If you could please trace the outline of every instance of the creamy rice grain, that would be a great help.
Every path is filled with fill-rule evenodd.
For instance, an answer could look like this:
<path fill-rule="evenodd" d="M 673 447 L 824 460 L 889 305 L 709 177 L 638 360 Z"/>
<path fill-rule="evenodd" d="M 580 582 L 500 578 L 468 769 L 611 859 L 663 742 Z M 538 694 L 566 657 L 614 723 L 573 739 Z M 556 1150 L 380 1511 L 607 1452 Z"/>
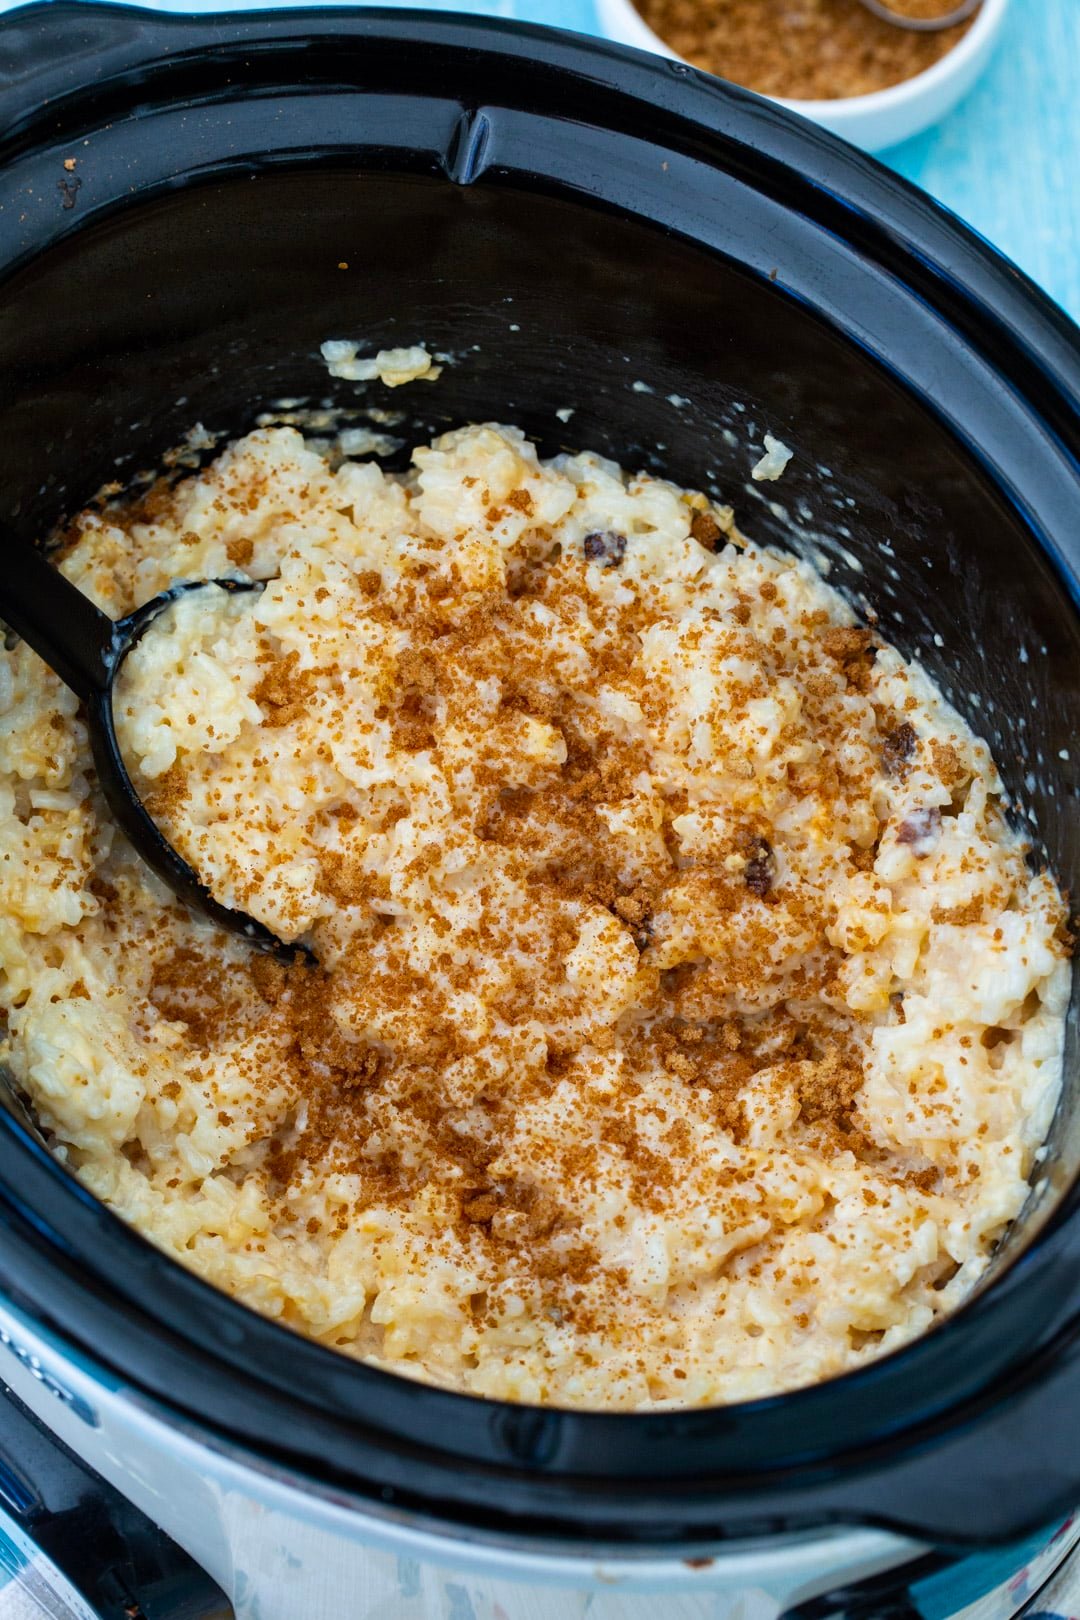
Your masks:
<path fill-rule="evenodd" d="M 707 499 L 586 454 L 544 462 L 516 429 L 481 425 L 418 449 L 407 477 L 317 454 L 289 427 L 253 432 L 198 476 L 76 521 L 61 566 L 110 613 L 124 612 L 176 580 L 238 573 L 267 582 L 262 593 L 184 597 L 129 658 L 117 704 L 122 742 L 149 806 L 221 898 L 314 948 L 320 966 L 284 966 L 191 919 L 146 872 L 103 811 L 76 702 L 24 645 L 1 655 L 0 957 L 7 1060 L 80 1180 L 170 1254 L 250 1305 L 332 1346 L 417 1377 L 512 1400 L 622 1409 L 732 1401 L 806 1384 L 865 1361 L 927 1329 L 968 1292 L 1024 1195 L 1058 1095 L 1068 977 L 1064 900 L 1004 822 L 990 753 L 916 667 L 868 634 L 810 565 L 748 542 Z"/>

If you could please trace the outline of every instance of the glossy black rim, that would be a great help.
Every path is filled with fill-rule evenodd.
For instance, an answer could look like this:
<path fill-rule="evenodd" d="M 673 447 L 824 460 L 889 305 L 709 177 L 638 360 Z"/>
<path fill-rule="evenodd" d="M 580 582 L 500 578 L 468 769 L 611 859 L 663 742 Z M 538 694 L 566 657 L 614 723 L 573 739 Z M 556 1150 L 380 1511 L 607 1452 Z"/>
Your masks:
<path fill-rule="evenodd" d="M 173 1264 L 89 1196 L 12 1122 L 0 1121 L 0 1272 L 37 1313 L 188 1418 L 324 1480 L 442 1517 L 527 1533 L 645 1542 L 759 1533 L 841 1519 L 915 1527 L 949 1540 L 995 1540 L 1045 1521 L 1080 1487 L 1080 1465 L 1049 1470 L 1025 1503 L 986 1489 L 1036 1407 L 1077 1418 L 1078 1196 L 1073 1188 L 1026 1250 L 992 1285 L 924 1340 L 832 1383 L 786 1396 L 710 1411 L 618 1416 L 523 1408 L 430 1389 L 346 1360 L 255 1315 Z M 944 328 L 973 374 L 998 380 L 1001 418 L 974 450 L 1022 511 L 1068 595 L 1080 601 L 1080 545 L 1070 540 L 1080 488 L 1080 347 L 1075 327 L 1030 282 L 942 209 L 866 157 L 782 110 L 679 65 L 549 30 L 421 13 L 314 11 L 190 19 L 60 0 L 10 13 L 0 28 L 0 202 L 5 176 L 34 177 L 38 152 L 92 123 L 136 112 L 144 128 L 157 108 L 242 104 L 233 81 L 242 63 L 244 85 L 312 87 L 309 47 L 332 40 L 341 60 L 332 91 L 356 99 L 424 59 L 455 87 L 457 114 L 434 135 L 426 103 L 399 149 L 364 149 L 371 164 L 441 173 L 453 184 L 514 184 L 566 191 L 591 208 L 637 209 L 661 226 L 720 251 L 708 213 L 713 177 L 732 178 L 852 257 L 847 334 L 889 365 L 864 325 L 858 298 L 881 296 L 885 282 L 928 344 Z M 181 151 L 176 174 L 131 193 L 127 169 L 102 174 L 83 214 L 28 202 L 2 252 L 6 276 L 71 231 L 202 172 Z M 669 153 L 676 174 L 666 194 L 604 154 L 647 137 L 650 154 Z M 1036 506 L 1009 469 L 1009 426 L 1037 441 L 1048 472 Z M 263 162 L 329 161 L 333 142 L 312 148 L 299 115 L 278 151 L 264 122 Z M 921 391 L 959 438 L 965 430 L 925 382 Z M 789 297 L 813 299 L 794 273 L 782 286 Z M 770 276 L 768 242 L 748 267 Z M 239 145 L 233 168 L 252 161 Z"/>

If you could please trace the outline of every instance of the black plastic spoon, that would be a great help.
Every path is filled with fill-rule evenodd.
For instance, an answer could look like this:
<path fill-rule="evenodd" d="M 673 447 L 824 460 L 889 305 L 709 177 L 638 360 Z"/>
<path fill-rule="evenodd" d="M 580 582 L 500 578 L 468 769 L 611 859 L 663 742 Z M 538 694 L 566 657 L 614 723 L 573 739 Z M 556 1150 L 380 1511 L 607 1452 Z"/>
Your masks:
<path fill-rule="evenodd" d="M 265 582 L 227 579 L 179 582 L 120 620 L 112 620 L 53 566 L 39 550 L 10 540 L 0 548 L 0 616 L 44 661 L 83 702 L 99 784 L 112 815 L 144 862 L 185 904 L 258 947 L 289 959 L 310 954 L 305 947 L 286 944 L 258 921 L 217 901 L 197 874 L 163 835 L 139 796 L 125 766 L 116 735 L 113 711 L 113 688 L 124 659 L 155 619 L 182 595 L 198 589 L 219 589 L 229 593 L 262 590 Z"/>

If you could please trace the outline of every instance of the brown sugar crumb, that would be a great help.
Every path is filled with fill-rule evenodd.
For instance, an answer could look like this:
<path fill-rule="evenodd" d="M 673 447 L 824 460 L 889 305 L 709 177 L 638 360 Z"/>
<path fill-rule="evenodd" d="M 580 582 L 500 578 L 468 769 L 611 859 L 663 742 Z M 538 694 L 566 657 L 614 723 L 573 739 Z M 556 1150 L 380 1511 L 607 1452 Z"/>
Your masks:
<path fill-rule="evenodd" d="M 535 1267 L 538 1278 L 547 1281 L 582 1284 L 598 1266 L 598 1257 L 594 1246 L 582 1243 L 572 1248 L 556 1251 L 542 1250 L 536 1255 Z M 576 1320 L 580 1329 L 587 1330 L 585 1321 L 568 1300 L 564 1307 Z"/>
<path fill-rule="evenodd" d="M 223 1026 L 231 1020 L 240 1026 L 243 1018 L 244 983 L 220 962 L 192 946 L 180 946 L 154 967 L 149 990 L 150 1001 L 163 1019 L 183 1026 L 187 1041 L 201 1051 L 213 1050 Z"/>
<path fill-rule="evenodd" d="M 639 949 L 644 950 L 652 938 L 651 916 L 654 902 L 652 897 L 646 889 L 638 888 L 631 893 L 616 896 L 611 903 L 611 908 L 630 928 L 631 933 Z"/>
<path fill-rule="evenodd" d="M 360 854 L 345 854 L 338 851 L 328 850 L 321 853 L 318 883 L 320 890 L 343 905 L 349 906 L 362 903 L 373 895 L 374 887 Z"/>
<path fill-rule="evenodd" d="M 827 699 L 833 696 L 836 689 L 834 679 L 827 674 L 811 673 L 805 679 L 805 686 L 810 695 L 819 699 Z"/>
<path fill-rule="evenodd" d="M 266 953 L 258 952 L 252 954 L 248 969 L 253 983 L 262 1000 L 273 1007 L 285 993 L 288 981 L 288 971 L 284 963 L 276 957 Z"/>
<path fill-rule="evenodd" d="M 958 926 L 981 923 L 984 913 L 984 899 L 980 896 L 965 903 L 950 907 L 934 906 L 931 913 L 931 919 L 934 923 Z"/>
<path fill-rule="evenodd" d="M 886 734 L 882 748 L 882 762 L 885 770 L 890 776 L 900 775 L 913 756 L 918 746 L 918 735 L 910 723 L 904 722 Z"/>
<path fill-rule="evenodd" d="M 637 1134 L 636 1128 L 630 1120 L 620 1116 L 603 1122 L 602 1135 L 604 1140 L 629 1150 L 636 1146 Z"/>
<path fill-rule="evenodd" d="M 698 1077 L 698 1068 L 687 1055 L 679 1051 L 672 1051 L 665 1057 L 665 1066 L 668 1072 L 688 1082 L 694 1082 Z"/>
<path fill-rule="evenodd" d="M 875 639 L 873 633 L 867 629 L 851 627 L 833 627 L 823 635 L 821 644 L 825 653 L 839 665 L 849 686 L 860 693 L 867 690 L 870 670 L 875 656 Z"/>
<path fill-rule="evenodd" d="M 723 531 L 713 514 L 707 511 L 701 512 L 696 511 L 691 520 L 690 530 L 693 538 L 708 551 L 716 552 L 723 538 Z"/>
<path fill-rule="evenodd" d="M 356 584 L 361 593 L 368 597 L 376 597 L 382 590 L 382 576 L 378 570 L 364 570 L 356 575 Z"/>
<path fill-rule="evenodd" d="M 641 924 L 649 914 L 651 902 L 647 891 L 639 889 L 630 894 L 617 897 L 613 903 L 613 908 L 621 918 L 631 923 Z"/>
<path fill-rule="evenodd" d="M 767 96 L 814 100 L 864 95 L 897 84 L 931 67 L 958 43 L 971 25 L 971 19 L 938 32 L 906 32 L 871 14 L 855 0 L 773 0 L 636 0 L 644 20 L 671 48 L 693 64 Z M 916 18 L 942 17 L 955 0 L 891 0 L 894 11 Z"/>
<path fill-rule="evenodd" d="M 739 1051 L 742 1045 L 742 1034 L 738 1023 L 734 1020 L 728 1019 L 721 1024 L 720 1037 L 724 1046 L 730 1051 Z"/>
<path fill-rule="evenodd" d="M 143 802 L 153 818 L 167 824 L 180 811 L 190 796 L 190 789 L 185 769 L 181 761 L 177 759 L 172 766 L 153 781 L 143 794 Z"/>
<path fill-rule="evenodd" d="M 421 752 L 432 747 L 435 740 L 435 734 L 429 717 L 414 694 L 409 694 L 394 716 L 393 731 L 395 747 L 404 752 Z"/>
<path fill-rule="evenodd" d="M 339 1083 L 347 1089 L 351 1089 L 368 1086 L 374 1082 L 380 1072 L 382 1057 L 380 1053 L 372 1049 L 365 1049 L 355 1056 L 349 1053 L 348 1064 L 336 1070 Z"/>
<path fill-rule="evenodd" d="M 432 660 L 416 650 L 408 648 L 399 653 L 397 668 L 398 680 L 403 687 L 411 687 L 422 693 L 430 693 L 434 691 L 437 683 L 436 671 Z"/>
<path fill-rule="evenodd" d="M 964 784 L 970 777 L 970 771 L 964 764 L 958 751 L 952 744 L 944 743 L 935 738 L 930 740 L 929 746 L 935 771 L 944 786 L 950 789 Z"/>
<path fill-rule="evenodd" d="M 299 653 L 294 649 L 272 662 L 252 692 L 252 696 L 262 711 L 267 723 L 272 726 L 284 726 L 294 723 L 305 716 L 315 688 L 315 671 L 299 669 Z"/>
<path fill-rule="evenodd" d="M 515 489 L 506 497 L 507 503 L 510 507 L 524 515 L 531 515 L 533 510 L 533 500 L 531 494 L 526 489 Z"/>
<path fill-rule="evenodd" d="M 254 543 L 250 538 L 237 536 L 229 540 L 226 545 L 226 553 L 230 562 L 237 568 L 248 568 L 254 556 Z"/>
<path fill-rule="evenodd" d="M 835 1045 L 830 1045 L 822 1059 L 797 1064 L 796 1093 L 799 1101 L 801 1117 L 808 1123 L 827 1122 L 846 1132 L 851 1131 L 851 1115 L 864 1081 L 862 1070 L 851 1055 L 843 1052 Z"/>

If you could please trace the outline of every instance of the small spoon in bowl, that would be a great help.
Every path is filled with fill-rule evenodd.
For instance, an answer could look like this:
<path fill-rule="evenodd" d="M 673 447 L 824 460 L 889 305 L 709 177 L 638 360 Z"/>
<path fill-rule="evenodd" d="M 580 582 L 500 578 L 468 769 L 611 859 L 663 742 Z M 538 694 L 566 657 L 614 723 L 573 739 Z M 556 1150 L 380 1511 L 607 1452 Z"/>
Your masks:
<path fill-rule="evenodd" d="M 155 619 L 178 598 L 196 590 L 217 589 L 231 594 L 264 589 L 264 582 L 228 579 L 180 582 L 118 620 L 112 620 L 35 549 L 10 539 L 0 547 L 0 618 L 18 634 L 83 702 L 98 780 L 111 813 L 145 864 L 188 906 L 262 950 L 272 952 L 287 961 L 312 956 L 306 947 L 284 943 L 259 921 L 221 904 L 160 830 L 143 803 L 126 769 L 116 735 L 113 711 L 113 688 L 123 661 Z"/>
<path fill-rule="evenodd" d="M 865 9 L 878 18 L 896 27 L 912 31 L 931 32 L 941 31 L 965 21 L 972 16 L 984 0 L 960 0 L 940 16 L 921 18 L 906 16 L 896 10 L 891 0 L 860 0 Z"/>

